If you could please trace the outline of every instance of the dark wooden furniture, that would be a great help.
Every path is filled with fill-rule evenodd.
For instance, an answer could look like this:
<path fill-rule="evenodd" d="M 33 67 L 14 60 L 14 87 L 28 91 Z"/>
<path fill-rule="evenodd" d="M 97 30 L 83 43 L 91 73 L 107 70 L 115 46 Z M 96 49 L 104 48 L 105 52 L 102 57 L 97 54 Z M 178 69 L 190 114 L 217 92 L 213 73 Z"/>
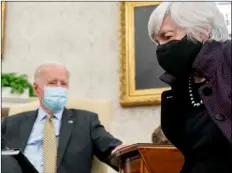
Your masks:
<path fill-rule="evenodd" d="M 119 164 L 120 168 L 120 173 L 179 173 L 182 167 L 184 162 L 184 158 L 180 151 L 175 148 L 174 146 L 170 145 L 166 145 L 146 144 L 135 144 L 128 147 L 122 149 L 114 154 L 112 161 L 115 164 Z"/>

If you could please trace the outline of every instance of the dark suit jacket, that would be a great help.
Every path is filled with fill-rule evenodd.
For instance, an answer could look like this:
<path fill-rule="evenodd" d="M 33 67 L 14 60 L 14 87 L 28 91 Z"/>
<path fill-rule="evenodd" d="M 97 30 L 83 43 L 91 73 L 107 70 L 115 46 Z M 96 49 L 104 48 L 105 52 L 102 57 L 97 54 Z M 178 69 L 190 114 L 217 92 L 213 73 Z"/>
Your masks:
<path fill-rule="evenodd" d="M 232 83 L 231 81 L 232 77 L 232 73 L 231 66 L 232 68 L 231 47 L 231 40 L 227 40 L 226 42 L 218 42 L 213 40 L 205 43 L 204 44 L 201 50 L 197 56 L 192 66 L 193 69 L 201 74 L 208 82 L 199 88 L 199 93 L 202 100 L 211 119 L 217 126 L 230 143 L 232 147 L 232 129 L 231 131 L 232 123 Z M 177 88 L 179 88 L 178 83 L 180 82 L 175 77 L 167 73 L 166 73 L 159 78 L 166 83 L 171 86 L 173 91 Z"/>
<path fill-rule="evenodd" d="M 1 156 L 1 173 L 23 173 L 20 166 L 19 165 L 16 159 L 12 156 L 3 156 L 5 155 Z"/>
<path fill-rule="evenodd" d="M 101 124 L 96 113 L 81 110 L 71 109 L 65 109 L 61 121 L 61 126 L 59 138 L 58 152 L 57 165 L 57 173 L 90 173 L 92 162 L 92 158 L 94 154 L 102 161 L 108 164 L 110 164 L 107 159 L 110 155 L 113 149 L 117 146 L 121 144 L 122 142 L 115 138 L 107 132 Z M 3 119 L 2 126 L 2 148 L 8 147 L 9 148 L 20 148 L 22 152 L 23 152 L 27 144 L 32 128 L 37 116 L 37 110 L 35 111 L 25 112 L 17 115 L 8 117 Z M 68 122 L 73 121 L 73 124 Z"/>

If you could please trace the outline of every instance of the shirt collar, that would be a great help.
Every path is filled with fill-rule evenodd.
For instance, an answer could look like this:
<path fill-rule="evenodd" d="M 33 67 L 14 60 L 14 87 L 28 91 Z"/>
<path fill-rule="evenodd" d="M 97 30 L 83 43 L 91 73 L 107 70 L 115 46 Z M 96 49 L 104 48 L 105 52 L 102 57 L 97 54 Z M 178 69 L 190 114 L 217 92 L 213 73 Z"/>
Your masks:
<path fill-rule="evenodd" d="M 205 42 L 201 50 L 197 56 L 192 66 L 195 70 L 203 74 L 206 79 L 210 78 L 214 75 L 214 71 L 217 69 L 223 53 L 223 48 L 224 42 L 219 42 L 214 40 L 210 40 L 206 42 Z"/>
<path fill-rule="evenodd" d="M 45 119 L 47 115 L 47 113 L 40 107 L 38 111 L 38 119 L 41 120 Z M 61 118 L 63 114 L 64 109 L 61 110 L 53 115 L 54 117 L 55 118 L 59 120 L 61 120 Z"/>

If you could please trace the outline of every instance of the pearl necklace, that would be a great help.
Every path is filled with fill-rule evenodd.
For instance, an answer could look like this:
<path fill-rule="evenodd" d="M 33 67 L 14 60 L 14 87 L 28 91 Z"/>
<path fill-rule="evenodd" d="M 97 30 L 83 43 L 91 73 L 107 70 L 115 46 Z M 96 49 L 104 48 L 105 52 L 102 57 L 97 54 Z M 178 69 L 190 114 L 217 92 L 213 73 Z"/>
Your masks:
<path fill-rule="evenodd" d="M 193 83 L 193 76 L 190 76 L 189 79 L 189 94 L 191 103 L 193 107 L 198 107 L 202 105 L 203 103 L 203 102 L 201 99 L 200 102 L 196 102 L 193 95 L 192 85 Z"/>

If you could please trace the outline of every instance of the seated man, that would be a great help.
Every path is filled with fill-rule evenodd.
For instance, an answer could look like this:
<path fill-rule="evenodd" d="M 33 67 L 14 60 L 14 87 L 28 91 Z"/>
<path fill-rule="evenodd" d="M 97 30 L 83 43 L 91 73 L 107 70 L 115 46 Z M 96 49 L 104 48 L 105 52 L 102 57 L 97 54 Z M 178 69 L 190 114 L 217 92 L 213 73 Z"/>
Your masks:
<path fill-rule="evenodd" d="M 40 108 L 37 110 L 21 113 L 17 115 L 5 118 L 2 123 L 2 148 L 19 148 L 39 172 L 44 173 L 90 173 L 91 169 L 93 155 L 95 155 L 102 161 L 109 164 L 106 159 L 115 151 L 123 146 L 121 141 L 115 138 L 109 133 L 107 132 L 101 124 L 96 113 L 86 111 L 82 110 L 70 109 L 65 108 L 68 97 L 69 79 L 69 72 L 62 64 L 56 63 L 47 63 L 38 67 L 35 73 L 35 80 L 33 86 L 35 93 L 38 97 L 40 102 Z"/>

